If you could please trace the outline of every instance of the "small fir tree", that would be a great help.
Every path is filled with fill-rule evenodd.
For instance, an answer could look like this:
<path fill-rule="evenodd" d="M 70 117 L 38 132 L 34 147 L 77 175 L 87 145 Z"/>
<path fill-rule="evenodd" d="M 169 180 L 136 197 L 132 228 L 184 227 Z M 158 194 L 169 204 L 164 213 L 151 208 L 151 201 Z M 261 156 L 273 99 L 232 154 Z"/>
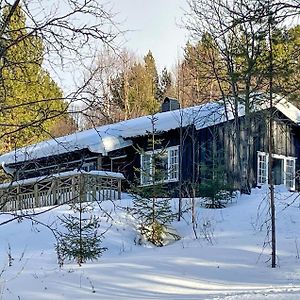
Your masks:
<path fill-rule="evenodd" d="M 158 132 L 155 127 L 157 119 L 152 115 L 151 119 L 152 129 L 148 143 L 150 151 L 146 153 L 143 149 L 139 148 L 137 150 L 143 160 L 142 167 L 138 170 L 141 176 L 143 187 L 138 184 L 133 187 L 131 191 L 134 198 L 133 203 L 133 215 L 140 221 L 139 230 L 140 233 L 143 238 L 157 246 L 163 246 L 165 242 L 165 237 L 171 235 L 173 238 L 178 239 L 177 235 L 170 232 L 168 226 L 174 218 L 169 201 L 171 199 L 159 198 L 167 194 L 164 182 L 167 176 L 167 165 L 166 161 L 167 157 L 167 153 L 165 148 L 161 148 L 161 140 L 157 139 Z"/>
<path fill-rule="evenodd" d="M 79 202 L 72 205 L 72 209 L 74 210 L 74 214 L 67 215 L 60 218 L 61 224 L 65 229 L 65 232 L 59 234 L 58 241 L 56 245 L 56 250 L 57 252 L 59 265 L 62 266 L 65 260 L 76 260 L 76 261 L 80 267 L 82 263 L 98 259 L 107 248 L 101 246 L 104 236 L 104 232 L 99 232 L 100 226 L 100 217 L 91 214 L 91 209 L 88 203 L 84 203 L 82 193 L 80 193 Z"/>

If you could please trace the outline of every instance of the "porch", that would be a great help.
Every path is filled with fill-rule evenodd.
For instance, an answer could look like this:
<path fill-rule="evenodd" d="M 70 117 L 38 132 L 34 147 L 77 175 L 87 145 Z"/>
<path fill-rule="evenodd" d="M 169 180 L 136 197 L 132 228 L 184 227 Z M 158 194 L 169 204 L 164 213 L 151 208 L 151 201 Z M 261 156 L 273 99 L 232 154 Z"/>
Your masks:
<path fill-rule="evenodd" d="M 121 199 L 121 182 L 125 177 L 120 173 L 100 171 L 92 171 L 88 172 L 75 170 L 75 171 L 66 172 L 22 180 L 9 183 L 0 184 L 0 211 L 12 211 L 64 204 L 81 201 L 83 202 L 92 201 L 115 200 Z"/>

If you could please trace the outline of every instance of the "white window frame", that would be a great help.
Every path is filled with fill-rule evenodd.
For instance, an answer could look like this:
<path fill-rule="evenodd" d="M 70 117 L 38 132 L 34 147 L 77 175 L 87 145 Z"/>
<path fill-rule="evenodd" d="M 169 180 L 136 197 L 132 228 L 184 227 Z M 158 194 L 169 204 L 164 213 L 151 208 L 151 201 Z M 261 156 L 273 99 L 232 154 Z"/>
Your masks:
<path fill-rule="evenodd" d="M 296 157 L 287 156 L 275 154 L 272 154 L 272 158 L 276 159 L 280 159 L 283 160 L 283 183 L 289 190 L 294 191 L 295 189 L 296 166 Z M 257 154 L 257 186 L 261 186 L 268 183 L 269 161 L 269 154 L 265 152 L 258 151 Z M 260 157 L 265 157 L 266 159 L 266 170 L 264 171 L 266 175 L 266 180 L 264 183 L 261 179 L 260 175 L 261 174 L 260 169 L 261 164 L 259 163 L 261 162 Z M 292 165 L 292 169 L 293 167 L 291 178 L 292 176 L 292 180 L 287 179 L 290 174 L 289 174 L 287 169 L 288 167 L 288 163 L 286 162 L 293 162 Z M 288 181 L 292 182 L 288 185 Z"/>
<path fill-rule="evenodd" d="M 295 186 L 296 168 L 296 159 L 294 158 L 288 158 L 284 160 L 284 185 L 288 187 L 288 188 L 293 191 L 295 190 Z M 288 169 L 288 162 L 293 162 L 292 167 L 292 171 L 291 175 L 289 173 L 287 169 Z M 288 179 L 288 176 L 291 176 L 292 179 Z M 288 181 L 292 183 L 290 185 L 288 182 Z"/>
<path fill-rule="evenodd" d="M 143 185 L 149 185 L 150 183 L 150 179 L 146 181 L 146 179 L 148 176 L 146 178 L 145 173 L 145 172 L 149 173 L 149 177 L 151 176 L 152 172 L 151 156 L 150 154 L 146 152 L 145 154 L 141 154 L 140 157 L 140 184 Z M 148 168 L 144 170 L 144 160 L 145 156 L 149 156 L 149 163 Z"/>
<path fill-rule="evenodd" d="M 176 146 L 168 147 L 164 149 L 158 149 L 154 151 L 155 154 L 160 152 L 162 153 L 166 153 L 167 155 L 167 165 L 168 163 L 167 170 L 168 168 L 167 174 L 167 178 L 163 180 L 164 183 L 173 182 L 175 182 L 179 180 L 179 147 L 178 145 Z M 153 153 L 152 151 L 148 151 L 143 154 L 140 155 L 140 166 L 141 170 L 140 175 L 140 184 L 144 186 L 149 185 L 152 183 L 150 182 L 145 182 L 144 177 L 145 179 L 145 175 L 143 171 L 144 167 L 144 159 L 145 155 L 150 156 L 150 162 L 149 167 L 147 171 L 149 171 L 149 175 L 152 176 L 153 174 L 154 169 L 152 165 L 152 157 Z M 174 157 L 174 152 L 178 154 Z"/>
<path fill-rule="evenodd" d="M 173 147 L 169 147 L 168 150 L 168 181 L 170 182 L 174 181 L 178 181 L 179 177 L 179 146 L 175 146 Z M 176 155 L 172 155 L 175 151 Z"/>
<path fill-rule="evenodd" d="M 257 156 L 257 185 L 259 186 L 263 186 L 261 185 L 267 184 L 268 180 L 268 174 L 269 168 L 268 170 L 269 161 L 269 157 L 267 153 L 258 151 Z M 265 158 L 265 170 L 261 169 L 261 165 L 262 161 L 260 158 L 261 157 Z M 264 180 L 262 180 L 262 177 L 266 179 Z M 260 175 L 263 173 L 264 173 L 264 175 Z"/>

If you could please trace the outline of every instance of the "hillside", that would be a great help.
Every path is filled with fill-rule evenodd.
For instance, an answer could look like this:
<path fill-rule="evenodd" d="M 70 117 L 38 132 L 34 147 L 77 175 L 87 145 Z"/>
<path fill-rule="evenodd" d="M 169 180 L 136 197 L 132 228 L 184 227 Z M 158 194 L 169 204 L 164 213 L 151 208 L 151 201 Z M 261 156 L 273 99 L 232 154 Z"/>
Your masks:
<path fill-rule="evenodd" d="M 255 189 L 250 196 L 244 195 L 236 198 L 227 208 L 214 210 L 197 207 L 197 233 L 200 237 L 196 240 L 190 222 L 190 214 L 186 213 L 183 220 L 172 224 L 183 239 L 160 248 L 149 245 L 136 245 L 136 222 L 125 208 L 131 205 L 131 198 L 125 194 L 120 202 L 115 206 L 108 202 L 102 204 L 113 220 L 98 210 L 102 218 L 103 229 L 113 225 L 108 229 L 103 245 L 108 248 L 100 260 L 87 263 L 80 267 L 74 263 L 69 262 L 59 269 L 54 246 L 55 241 L 50 230 L 39 224 L 24 219 L 20 222 L 12 222 L 2 226 L 0 233 L 1 244 L 0 249 L 1 258 L 0 299 L 19 299 L 23 300 L 36 299 L 200 299 L 300 299 L 300 202 L 299 195 L 280 190 L 276 193 L 278 255 L 279 268 L 270 269 L 270 246 L 263 247 L 268 239 L 267 232 L 268 205 L 265 190 Z M 56 227 L 57 216 L 72 212 L 65 206 L 40 215 L 37 220 Z M 1 215 L 1 223 L 9 216 Z M 172 202 L 175 210 L 177 202 L 175 198 Z M 12 266 L 8 266 L 10 254 Z"/>

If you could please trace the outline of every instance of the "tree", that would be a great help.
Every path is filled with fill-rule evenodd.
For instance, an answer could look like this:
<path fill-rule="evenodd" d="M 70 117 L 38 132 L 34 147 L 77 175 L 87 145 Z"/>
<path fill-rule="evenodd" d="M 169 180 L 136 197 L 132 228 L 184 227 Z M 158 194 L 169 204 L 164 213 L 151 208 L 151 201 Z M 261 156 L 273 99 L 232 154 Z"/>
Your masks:
<path fill-rule="evenodd" d="M 224 153 L 216 148 L 216 143 L 217 133 L 213 131 L 213 139 L 210 151 L 207 153 L 205 153 L 206 156 L 204 161 L 200 165 L 200 173 L 199 196 L 205 198 L 205 207 L 212 208 L 220 208 L 225 207 L 227 201 L 232 198 L 232 189 L 230 185 L 227 181 L 225 174 L 226 174 L 226 169 L 224 161 Z"/>
<path fill-rule="evenodd" d="M 257 104 L 255 98 L 251 96 L 257 91 L 264 91 L 267 95 L 265 99 L 269 108 L 269 113 L 266 119 L 268 140 L 269 166 L 270 206 L 272 262 L 272 268 L 276 267 L 275 203 L 274 186 L 272 175 L 273 133 L 273 108 L 275 104 L 274 92 L 287 95 L 283 82 L 288 78 L 295 79 L 299 70 L 299 55 L 295 55 L 292 49 L 296 48 L 295 37 L 285 39 L 281 34 L 283 33 L 282 24 L 289 17 L 299 14 L 299 1 L 288 1 L 284 2 L 268 0 L 264 1 L 255 0 L 249 1 L 241 0 L 232 2 L 222 1 L 191 0 L 189 2 L 192 13 L 188 27 L 192 32 L 201 36 L 204 30 L 214 36 L 215 46 L 219 49 L 226 66 L 226 76 L 234 109 L 237 156 L 243 158 L 238 166 L 238 173 L 242 178 L 240 187 L 243 192 L 249 190 L 247 183 L 247 163 L 249 150 L 247 144 L 251 143 L 250 129 L 251 123 L 251 109 Z M 242 129 L 239 123 L 238 110 L 240 103 L 244 104 L 245 112 L 245 121 Z M 239 132 L 243 132 L 244 139 L 240 138 Z M 238 97 L 242 91 L 244 97 Z"/>
<path fill-rule="evenodd" d="M 167 96 L 175 96 L 174 88 L 172 84 L 172 78 L 171 73 L 166 69 L 168 68 L 163 68 L 163 69 L 159 78 L 159 82 L 157 92 L 157 101 L 158 99 L 161 103 L 165 98 Z"/>
<path fill-rule="evenodd" d="M 151 95 L 157 100 L 158 99 L 159 79 L 156 67 L 155 60 L 151 51 L 149 50 L 147 54 L 144 58 L 145 74 L 146 72 L 145 80 L 145 84 L 147 84 Z M 155 100 L 150 99 L 153 101 Z"/>
<path fill-rule="evenodd" d="M 71 205 L 71 208 L 74 212 L 74 214 L 65 215 L 60 218 L 61 224 L 65 228 L 65 232 L 59 232 L 56 248 L 59 265 L 63 266 L 65 259 L 71 260 L 75 259 L 79 266 L 80 266 L 87 261 L 98 259 L 107 248 L 101 246 L 102 244 L 104 234 L 99 232 L 100 224 L 100 218 L 90 213 L 91 209 L 88 203 L 83 203 L 83 196 L 81 193 L 79 203 Z"/>
<path fill-rule="evenodd" d="M 183 61 L 179 64 L 177 72 L 177 84 L 180 88 L 180 98 L 183 106 L 191 106 L 196 104 L 200 104 L 208 102 L 220 97 L 221 95 L 219 88 L 223 83 L 218 80 L 215 75 L 220 73 L 222 65 L 220 62 L 220 54 L 213 44 L 212 37 L 208 34 L 204 33 L 200 40 L 193 44 L 191 42 L 187 43 L 184 49 L 184 56 Z"/>
<path fill-rule="evenodd" d="M 128 99 L 129 105 L 135 113 L 135 117 L 142 115 L 153 114 L 159 110 L 159 102 L 157 101 L 158 79 L 155 61 L 150 50 L 144 58 L 143 63 L 136 63 L 132 66 L 128 75 Z"/>
<path fill-rule="evenodd" d="M 67 70 L 76 60 L 76 70 L 79 75 L 80 66 L 87 66 L 91 60 L 97 42 L 114 47 L 113 42 L 118 33 L 112 20 L 113 15 L 95 0 L 81 1 L 68 0 L 63 3 L 55 0 L 50 3 L 41 1 L 13 0 L 8 5 L 6 1 L 0 2 L 0 35 L 1 39 L 0 62 L 0 84 L 1 102 L 0 107 L 1 151 L 7 151 L 25 144 L 34 143 L 45 138 L 55 125 L 55 118 L 63 118 L 67 115 L 68 106 L 77 101 L 82 99 L 84 90 L 90 78 L 86 78 L 81 84 L 68 89 L 63 96 L 62 91 L 49 75 L 45 68 L 52 70 L 58 74 L 63 69 Z"/>
<path fill-rule="evenodd" d="M 93 77 L 90 81 L 85 90 L 85 108 L 83 112 L 86 122 L 86 127 L 91 127 L 96 125 L 105 124 L 149 114 L 156 113 L 159 109 L 160 103 L 158 98 L 164 96 L 159 94 L 161 93 L 159 81 L 154 58 L 150 50 L 141 62 L 135 55 L 124 49 L 118 53 L 113 52 L 108 48 L 104 48 L 99 52 L 95 64 L 89 73 L 93 74 Z M 168 84 L 164 89 L 169 88 Z"/>
<path fill-rule="evenodd" d="M 51 137 L 56 135 L 57 125 L 65 119 L 70 120 L 69 109 L 86 100 L 86 92 L 88 84 L 95 75 L 81 76 L 93 63 L 94 55 L 101 45 L 117 50 L 114 40 L 121 34 L 114 22 L 114 16 L 108 7 L 103 6 L 98 0 L 65 0 L 42 1 L 14 0 L 0 2 L 0 129 L 1 152 L 13 149 L 25 144 L 29 144 L 45 138 L 47 133 Z M 21 210 L 4 213 L 11 217 L 1 222 L 0 226 L 24 218 L 37 221 L 36 215 L 45 211 L 27 211 Z M 50 75 L 50 71 L 52 76 L 64 83 L 64 91 L 61 90 Z M 81 116 L 78 107 L 73 113 L 76 117 Z M 71 74 L 75 76 L 75 83 L 73 83 Z"/>
<path fill-rule="evenodd" d="M 174 218 L 168 198 L 164 199 L 159 197 L 168 194 L 164 185 L 164 181 L 169 171 L 166 167 L 167 163 L 166 161 L 167 157 L 165 148 L 161 148 L 161 141 L 157 137 L 159 134 L 155 127 L 156 119 L 153 114 L 150 120 L 152 125 L 152 130 L 150 134 L 148 145 L 150 150 L 146 152 L 141 148 L 137 148 L 138 152 L 141 156 L 141 166 L 139 170 L 137 170 L 140 175 L 140 179 L 143 186 L 140 186 L 140 182 L 135 186 L 132 187 L 132 194 L 134 198 L 132 213 L 140 222 L 138 229 L 143 238 L 157 246 L 163 246 L 165 243 L 165 236 L 170 235 L 176 239 L 180 238 L 175 234 L 171 233 L 168 226 Z"/>
<path fill-rule="evenodd" d="M 66 114 L 56 118 L 55 123 L 50 128 L 49 132 L 51 137 L 57 138 L 63 136 L 68 135 L 75 132 L 77 129 L 78 131 L 78 125 L 77 125 L 75 120 L 71 114 Z"/>
<path fill-rule="evenodd" d="M 296 104 L 295 105 L 299 107 L 299 97 L 300 71 L 300 24 L 290 28 L 273 28 L 272 38 L 273 42 L 273 71 L 274 85 L 273 89 L 275 93 L 278 93 L 285 96 L 289 100 Z"/>
<path fill-rule="evenodd" d="M 54 124 L 57 116 L 63 117 L 66 111 L 67 106 L 62 100 L 62 92 L 55 82 L 51 78 L 48 72 L 42 68 L 44 48 L 42 39 L 37 36 L 29 36 L 25 39 L 21 39 L 28 34 L 25 25 L 26 21 L 24 13 L 19 5 L 17 6 L 10 18 L 6 28 L 2 35 L 2 40 L 5 45 L 9 41 L 20 41 L 8 47 L 2 57 L 0 68 L 1 73 L 0 90 L 2 102 L 1 105 L 2 110 L 1 119 L 1 138 L 2 136 L 1 150 L 6 151 L 45 139 L 46 133 L 50 131 Z M 11 7 L 8 6 L 3 9 L 2 19 L 5 20 L 10 12 Z"/>
<path fill-rule="evenodd" d="M 265 90 L 266 80 L 265 72 L 262 72 L 262 62 L 266 49 L 267 27 L 258 10 L 254 11 L 260 2 L 255 0 L 251 1 L 239 0 L 231 3 L 224 1 L 191 0 L 189 3 L 192 12 L 187 27 L 195 36 L 202 37 L 208 34 L 211 37 L 210 44 L 220 56 L 220 61 L 221 67 L 217 68 L 213 74 L 218 84 L 225 107 L 228 105 L 232 107 L 234 118 L 234 133 L 232 137 L 235 144 L 237 177 L 235 184 L 243 193 L 250 193 L 250 185 L 248 181 L 249 149 L 252 140 L 251 133 L 251 111 L 258 101 L 255 95 L 257 91 Z M 242 104 L 245 110 L 245 114 L 243 126 L 241 126 L 239 118 L 239 109 Z"/>

